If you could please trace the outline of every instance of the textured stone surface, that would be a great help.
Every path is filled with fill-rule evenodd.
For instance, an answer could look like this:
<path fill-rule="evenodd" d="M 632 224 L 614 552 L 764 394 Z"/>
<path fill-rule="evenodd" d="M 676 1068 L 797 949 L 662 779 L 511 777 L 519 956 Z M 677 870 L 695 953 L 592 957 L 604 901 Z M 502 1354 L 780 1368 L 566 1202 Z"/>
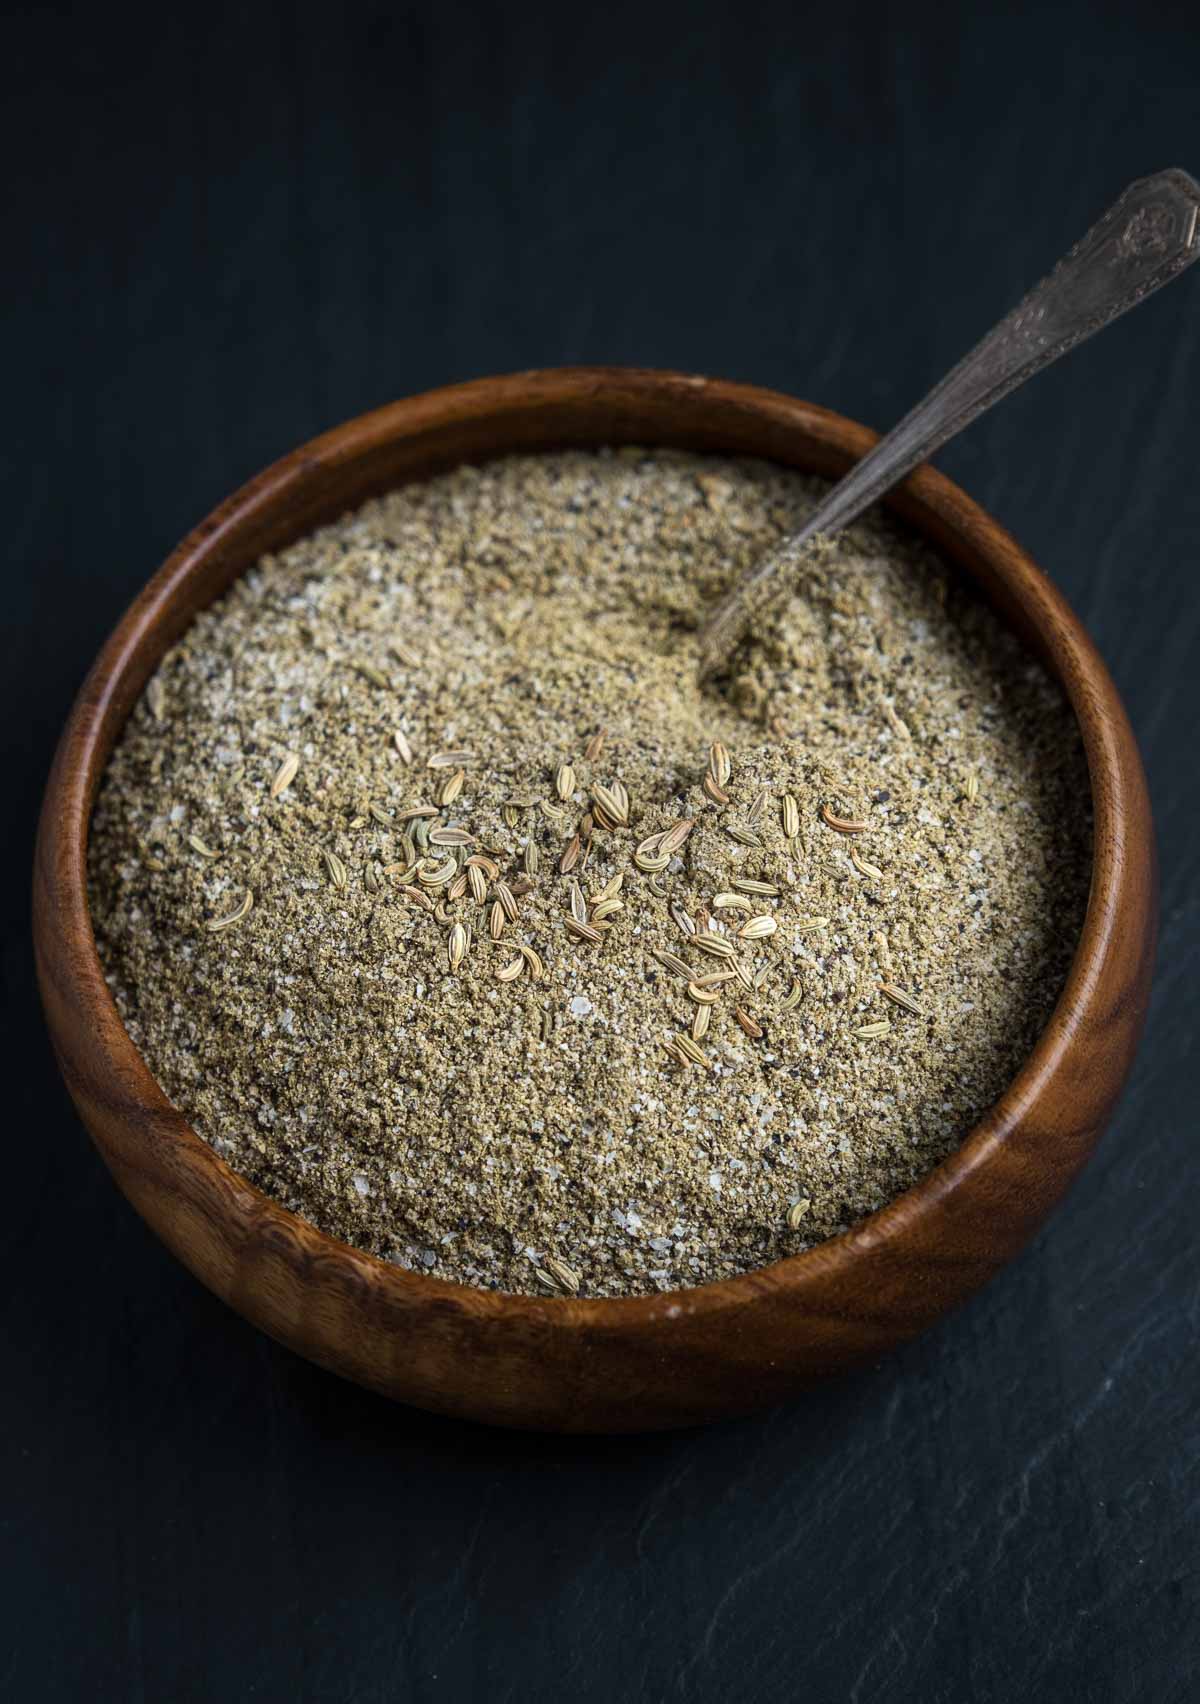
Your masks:
<path fill-rule="evenodd" d="M 1194 275 L 1031 387 L 940 458 L 1041 560 L 1087 619 L 1125 695 L 1147 759 L 1163 855 L 1163 938 L 1149 1033 L 1121 1113 L 1080 1185 L 1028 1254 L 967 1310 L 895 1360 L 762 1419 L 702 1434 L 589 1443 L 505 1437 L 393 1410 L 308 1368 L 250 1331 L 171 1262 L 111 1188 L 59 1086 L 32 993 L 26 894 L 33 816 L 58 725 L 101 635 L 175 538 L 237 481 L 320 427 L 392 396 L 484 372 L 574 360 L 640 361 L 770 382 L 885 426 L 1140 172 L 1200 162 L 1193 90 L 1197 28 L 1182 5 L 1062 6 L 1033 17 L 917 1 L 903 12 L 864 2 L 798 22 L 789 8 L 527 12 L 221 8 L 188 19 L 41 8 L 10 21 L 0 73 L 9 250 L 3 278 L 6 393 L 17 402 L 0 471 L 7 529 L 3 680 L 8 880 L 0 891 L 0 1028 L 10 1055 L 0 1312 L 7 1354 L 0 1417 L 0 1693 L 18 1700 L 614 1700 L 1085 1700 L 1182 1704 L 1200 1685 L 1197 1179 L 1191 1099 L 1200 936 L 1200 819 L 1192 782 L 1196 692 L 1200 278 Z M 92 1273 L 86 1310 L 74 1306 L 76 1261 Z"/>

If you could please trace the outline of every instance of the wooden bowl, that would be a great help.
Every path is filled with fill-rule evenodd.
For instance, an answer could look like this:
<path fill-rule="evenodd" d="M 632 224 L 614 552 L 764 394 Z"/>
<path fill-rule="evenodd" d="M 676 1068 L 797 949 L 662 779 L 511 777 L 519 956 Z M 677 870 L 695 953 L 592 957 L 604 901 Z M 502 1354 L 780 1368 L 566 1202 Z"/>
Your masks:
<path fill-rule="evenodd" d="M 504 1425 L 566 1431 L 628 1431 L 684 1425 L 750 1411 L 910 1338 L 979 1286 L 1018 1251 L 1085 1161 L 1126 1078 L 1146 1005 L 1155 931 L 1154 847 L 1145 780 L 1127 718 L 1102 661 L 1064 601 L 1006 532 L 942 475 L 923 467 L 888 502 L 972 578 L 1064 686 L 1083 732 L 1096 816 L 1090 905 L 1068 979 L 1047 1027 L 1014 1081 L 956 1151 L 919 1184 L 846 1234 L 761 1271 L 692 1290 L 625 1300 L 547 1299 L 480 1291 L 412 1273 L 348 1248 L 275 1203 L 235 1174 L 168 1102 L 122 1026 L 97 959 L 85 885 L 89 815 L 103 768 L 128 712 L 159 660 L 193 617 L 257 559 L 395 485 L 505 452 L 630 442 L 756 455 L 815 474 L 838 475 L 876 440 L 868 429 L 808 404 L 756 388 L 653 371 L 569 368 L 486 380 L 417 396 L 353 420 L 285 457 L 226 501 L 180 544 L 122 619 L 81 689 L 58 749 L 45 797 L 35 862 L 34 931 L 40 987 L 58 1059 L 77 1109 L 126 1198 L 193 1273 L 255 1325 L 322 1366 L 407 1404 Z"/>

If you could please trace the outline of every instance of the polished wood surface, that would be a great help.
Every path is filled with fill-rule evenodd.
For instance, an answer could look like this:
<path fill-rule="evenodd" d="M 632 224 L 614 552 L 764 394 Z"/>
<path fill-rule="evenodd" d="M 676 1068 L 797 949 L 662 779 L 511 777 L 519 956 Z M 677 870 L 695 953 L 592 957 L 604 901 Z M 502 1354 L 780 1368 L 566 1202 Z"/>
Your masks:
<path fill-rule="evenodd" d="M 57 1055 L 77 1109 L 120 1187 L 149 1225 L 200 1279 L 256 1325 L 321 1365 L 404 1402 L 500 1424 L 568 1431 L 624 1431 L 686 1424 L 752 1410 L 911 1337 L 987 1280 L 1026 1240 L 1084 1163 L 1123 1085 L 1145 1012 L 1155 932 L 1154 844 L 1144 777 L 1127 719 L 1102 662 L 1063 600 L 1011 538 L 947 479 L 924 467 L 893 496 L 889 505 L 968 572 L 1064 684 L 1083 731 L 1095 805 L 1095 859 L 1087 919 L 1067 984 L 1044 1033 L 1010 1088 L 955 1152 L 922 1183 L 842 1237 L 752 1275 L 686 1292 L 621 1301 L 500 1296 L 421 1277 L 349 1249 L 286 1211 L 235 1175 L 168 1103 L 122 1027 L 97 960 L 86 900 L 86 831 L 95 789 L 123 720 L 159 658 L 192 618 L 257 558 L 394 484 L 509 450 L 626 441 L 756 454 L 834 476 L 874 442 L 874 434 L 834 414 L 768 391 L 698 378 L 628 369 L 566 369 L 476 382 L 422 395 L 351 421 L 282 459 L 222 505 L 179 546 L 122 619 L 80 692 L 58 750 L 44 801 L 34 874 L 34 926 L 40 988 Z"/>

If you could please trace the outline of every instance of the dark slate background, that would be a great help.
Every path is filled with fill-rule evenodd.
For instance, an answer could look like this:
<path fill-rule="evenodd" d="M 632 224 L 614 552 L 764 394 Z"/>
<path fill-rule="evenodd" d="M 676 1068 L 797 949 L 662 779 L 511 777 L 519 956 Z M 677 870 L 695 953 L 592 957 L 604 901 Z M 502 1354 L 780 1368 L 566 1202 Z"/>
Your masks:
<path fill-rule="evenodd" d="M 0 630 L 6 881 L 0 886 L 0 1035 L 9 1053 L 0 1275 L 0 1696 L 13 1700 L 209 1701 L 648 1700 L 1184 1701 L 1200 1683 L 1197 1171 L 1193 1083 L 1200 934 L 1195 748 L 1200 527 L 1200 273 L 1195 273 L 1008 403 L 940 461 L 1029 545 L 1085 616 L 1124 693 L 1148 763 L 1163 858 L 1163 935 L 1150 1029 L 1125 1104 L 1085 1177 L 1032 1249 L 963 1313 L 896 1358 L 760 1419 L 703 1433 L 591 1442 L 505 1435 L 391 1408 L 295 1360 L 226 1311 L 165 1254 L 110 1186 L 58 1083 L 33 992 L 26 898 L 34 817 L 53 744 L 72 694 L 106 630 L 165 552 L 216 500 L 280 452 L 348 415 L 427 386 L 508 369 L 583 361 L 662 365 L 766 382 L 886 427 L 1137 175 L 1173 163 L 1200 170 L 1200 24 L 1184 3 L 694 5 L 335 7 L 290 3 L 191 10 L 6 5 L 0 23 L 0 343 L 6 419 L 0 476 L 6 607 Z"/>

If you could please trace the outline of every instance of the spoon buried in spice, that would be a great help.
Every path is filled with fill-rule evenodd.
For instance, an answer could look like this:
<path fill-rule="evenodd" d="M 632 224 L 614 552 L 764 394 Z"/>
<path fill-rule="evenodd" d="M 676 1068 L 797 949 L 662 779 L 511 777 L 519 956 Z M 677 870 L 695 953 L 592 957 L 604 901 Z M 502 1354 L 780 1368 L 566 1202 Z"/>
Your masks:
<path fill-rule="evenodd" d="M 794 584 L 810 540 L 842 530 L 948 440 L 1032 376 L 1133 307 L 1200 258 L 1200 187 L 1186 172 L 1172 169 L 1135 181 L 1060 263 L 954 367 L 914 409 L 835 485 L 801 529 L 750 570 L 716 608 L 701 631 L 700 675 L 703 680 L 722 670 L 746 631 Z"/>

